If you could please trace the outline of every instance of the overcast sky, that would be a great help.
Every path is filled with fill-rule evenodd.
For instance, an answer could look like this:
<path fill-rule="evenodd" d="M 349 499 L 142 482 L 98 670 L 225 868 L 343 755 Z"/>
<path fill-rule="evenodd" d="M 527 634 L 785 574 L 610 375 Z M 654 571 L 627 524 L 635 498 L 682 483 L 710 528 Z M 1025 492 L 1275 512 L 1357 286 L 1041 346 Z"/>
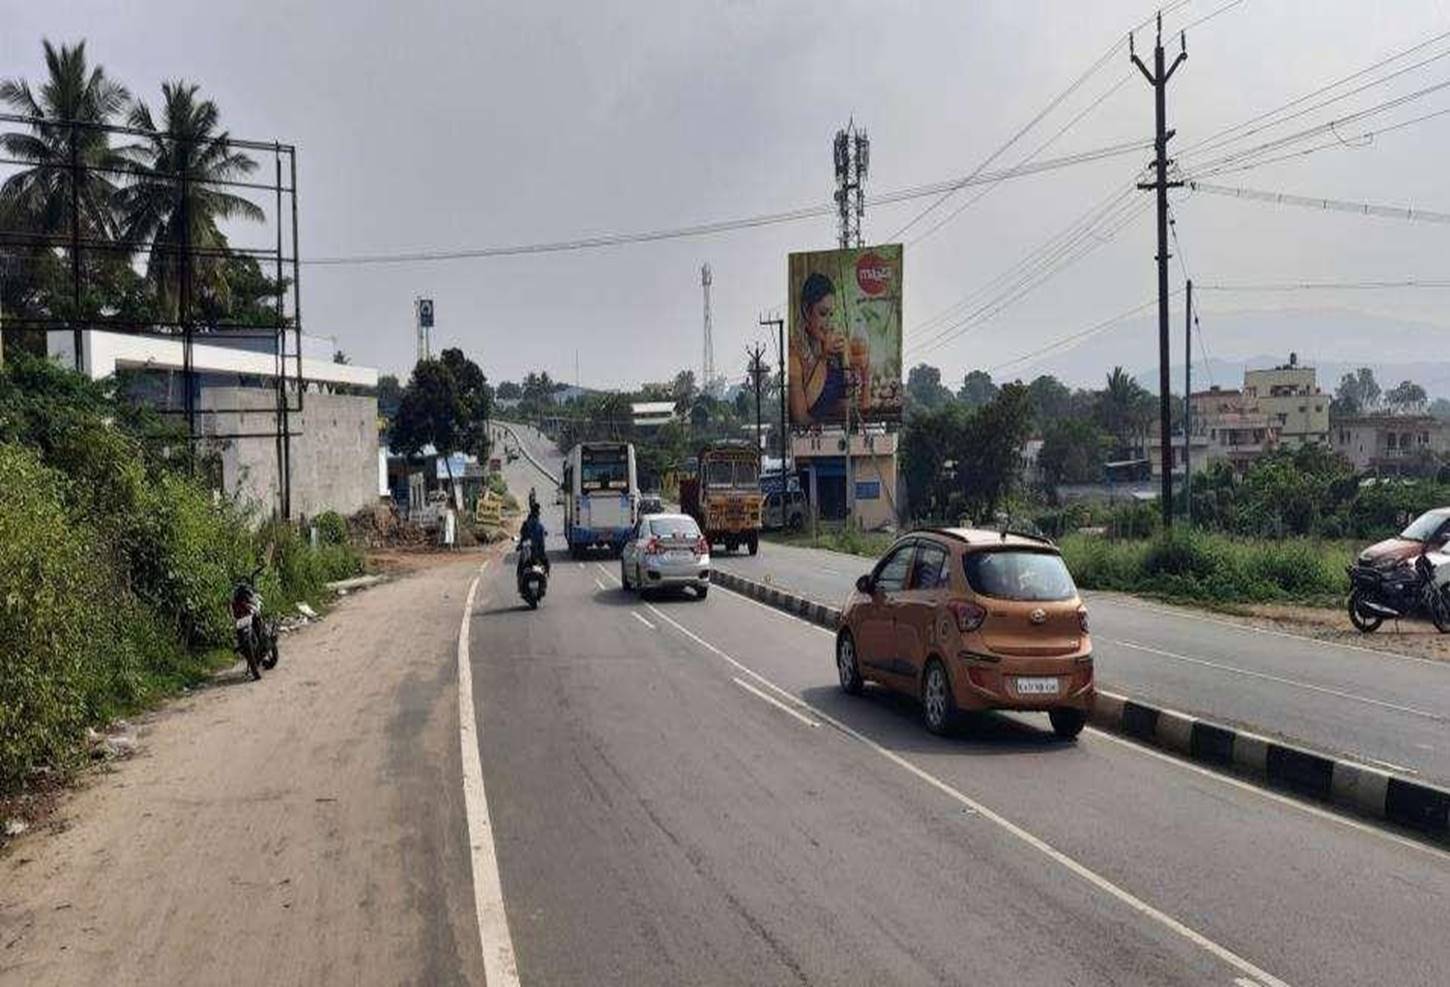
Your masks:
<path fill-rule="evenodd" d="M 831 135 L 851 117 L 872 135 L 870 191 L 886 191 L 968 173 L 1154 8 L 1138 0 L 945 0 L 941 2 L 710 2 L 347 3 L 1 2 L 0 76 L 41 77 L 40 39 L 88 41 L 91 57 L 153 104 L 164 78 L 199 81 L 235 135 L 296 143 L 299 149 L 303 256 L 478 247 L 683 225 L 827 202 L 832 191 Z M 835 220 L 823 218 L 708 237 L 562 254 L 379 267 L 305 267 L 302 282 L 304 325 L 364 363 L 399 372 L 413 362 L 412 298 L 422 293 L 437 300 L 435 346 L 462 345 L 496 381 L 540 367 L 572 382 L 576 352 L 585 385 L 636 384 L 701 364 L 701 263 L 713 266 L 715 357 L 721 370 L 738 376 L 760 312 L 783 304 L 787 252 L 833 245 Z M 953 381 L 974 366 L 996 366 L 1150 298 L 1155 290 L 1151 212 L 1088 256 L 975 329 L 924 355 L 912 349 L 931 334 L 912 329 L 996 275 L 1134 175 L 1148 155 L 1136 154 L 1003 183 L 928 238 L 912 240 L 967 197 L 964 191 L 905 236 L 907 365 L 926 358 Z M 1179 148 L 1450 28 L 1447 0 L 1247 0 L 1189 33 L 1189 59 L 1170 85 L 1170 118 Z M 1238 202 L 1200 193 L 1177 204 L 1178 229 L 1194 276 L 1205 283 L 1445 277 L 1449 228 Z M 1225 184 L 1449 211 L 1450 114 L 1391 134 L 1220 179 Z M 1450 350 L 1445 291 L 1393 291 L 1204 296 L 1204 330 L 1210 334 L 1215 312 L 1283 306 L 1354 308 L 1427 322 L 1427 346 Z M 1152 136 L 1152 91 L 1135 75 L 1042 154 L 1047 158 Z M 1450 79 L 1450 57 L 1246 142 L 1250 144 Z M 1017 162 L 1130 70 L 1124 50 L 996 164 Z M 885 240 L 926 202 L 868 209 L 867 240 Z M 1450 107 L 1449 88 L 1357 125 L 1361 130 Z M 1170 29 L 1214 11 L 1224 0 L 1197 0 L 1169 13 Z M 1153 337 L 1138 323 L 1119 330 L 1142 334 L 1146 365 L 1153 361 Z M 1077 351 L 1084 367 L 1094 362 L 1091 344 Z"/>

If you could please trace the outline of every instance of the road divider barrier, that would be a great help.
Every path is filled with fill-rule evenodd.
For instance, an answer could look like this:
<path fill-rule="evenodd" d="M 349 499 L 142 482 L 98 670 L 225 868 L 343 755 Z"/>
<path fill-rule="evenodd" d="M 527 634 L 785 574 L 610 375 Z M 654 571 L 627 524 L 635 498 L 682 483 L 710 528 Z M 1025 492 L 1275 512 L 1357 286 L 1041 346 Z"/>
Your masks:
<path fill-rule="evenodd" d="M 1193 762 L 1328 805 L 1344 812 L 1405 827 L 1441 843 L 1450 843 L 1450 791 L 1414 779 L 1403 773 L 1375 767 L 1350 759 L 1322 753 L 1244 729 L 1223 725 L 1099 688 L 1089 721 L 1101 730 L 1176 754 Z M 712 575 L 713 583 L 830 631 L 838 628 L 842 611 L 773 586 L 717 569 Z"/>

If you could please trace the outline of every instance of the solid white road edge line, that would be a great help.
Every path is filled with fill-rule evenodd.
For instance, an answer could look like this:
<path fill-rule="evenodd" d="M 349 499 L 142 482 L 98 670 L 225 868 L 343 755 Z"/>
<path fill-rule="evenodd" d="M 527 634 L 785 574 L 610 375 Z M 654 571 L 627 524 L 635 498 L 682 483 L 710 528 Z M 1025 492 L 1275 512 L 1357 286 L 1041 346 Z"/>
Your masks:
<path fill-rule="evenodd" d="M 796 706 L 808 710 L 821 720 L 989 821 L 1101 891 L 1115 898 L 1135 911 L 1204 950 L 1238 971 L 1255 979 L 1263 987 L 1288 987 L 1285 981 L 1278 979 L 1232 951 L 1144 901 L 983 804 L 973 799 L 934 775 L 810 704 L 803 701 L 687 629 L 652 605 L 645 605 L 656 617 Z"/>
<path fill-rule="evenodd" d="M 1197 657 L 1180 654 L 1123 640 L 1105 639 L 1106 643 L 1183 662 L 1230 672 L 1320 693 L 1396 711 L 1444 723 L 1448 717 L 1433 712 L 1396 704 L 1330 688 Z"/>
<path fill-rule="evenodd" d="M 738 677 L 732 677 L 732 681 L 743 689 L 791 716 L 807 726 L 812 727 L 819 727 L 820 723 L 801 713 L 772 696 Z"/>
<path fill-rule="evenodd" d="M 471 613 L 480 577 L 487 564 L 486 560 L 469 587 L 462 616 L 457 647 L 457 667 L 463 790 L 469 837 L 474 901 L 486 980 L 490 987 L 517 987 L 520 982 L 502 894 L 494 840 L 483 777 L 474 708 L 469 651 Z"/>
<path fill-rule="evenodd" d="M 656 626 L 632 609 L 630 613 L 634 618 L 643 624 L 648 628 L 652 630 L 656 630 Z"/>
<path fill-rule="evenodd" d="M 1318 818 L 1334 822 L 1372 836 L 1450 860 L 1450 854 L 1421 842 L 1404 838 L 1388 831 L 1324 809 L 1251 783 L 1103 731 L 1090 726 L 1087 731 L 1137 753 L 1150 757 L 1309 814 Z M 733 590 L 725 589 L 729 594 L 749 604 L 759 607 L 811 630 L 834 637 L 834 633 L 797 616 L 759 602 Z M 726 588 L 717 584 L 717 590 Z"/>

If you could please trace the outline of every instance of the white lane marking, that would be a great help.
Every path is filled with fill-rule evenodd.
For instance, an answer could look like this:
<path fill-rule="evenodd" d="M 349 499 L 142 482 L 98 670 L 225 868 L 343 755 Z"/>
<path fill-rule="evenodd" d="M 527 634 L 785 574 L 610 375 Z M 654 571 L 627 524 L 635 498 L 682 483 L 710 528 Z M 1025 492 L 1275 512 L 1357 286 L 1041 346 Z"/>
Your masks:
<path fill-rule="evenodd" d="M 1302 642 L 1434 666 L 1450 670 L 1450 662 L 1405 654 L 1388 650 L 1344 643 L 1290 632 L 1240 623 L 1226 619 L 1203 614 L 1188 613 L 1168 608 L 1114 599 L 1101 601 L 1109 606 L 1120 606 L 1126 609 L 1133 609 L 1205 623 L 1215 624 L 1251 633 L 1285 638 Z M 1092 603 L 1093 595 L 1088 593 L 1087 602 Z"/>
<path fill-rule="evenodd" d="M 651 630 L 656 630 L 656 626 L 635 611 L 631 610 L 630 615 L 643 624 Z"/>
<path fill-rule="evenodd" d="M 1370 835 L 1425 852 L 1450 862 L 1450 854 L 1423 843 L 1401 837 L 1390 832 L 1280 794 L 1273 791 L 1116 736 L 1090 726 L 1087 731 L 1112 742 L 1227 785 L 1302 811 L 1318 818 L 1332 821 Z M 799 617 L 758 602 L 732 590 L 726 592 L 747 603 L 760 607 L 805 627 L 834 637 L 834 633 Z M 1432 746 L 1416 744 L 1426 750 L 1433 750 Z"/>
<path fill-rule="evenodd" d="M 732 677 L 732 681 L 743 689 L 784 712 L 810 727 L 819 727 L 821 724 L 758 688 L 738 677 Z"/>
<path fill-rule="evenodd" d="M 1450 717 L 1432 712 L 1375 699 L 1344 691 L 1201 658 L 1189 656 L 1122 640 L 1106 639 L 1108 643 L 1134 650 L 1140 651 L 1183 662 L 1217 669 L 1333 696 L 1417 716 L 1439 722 L 1446 722 Z"/>
<path fill-rule="evenodd" d="M 606 590 L 606 587 L 603 582 L 596 578 L 594 581 L 594 583 L 599 590 L 602 591 Z"/>
<path fill-rule="evenodd" d="M 484 784 L 474 708 L 469 649 L 471 614 L 480 577 L 487 564 L 486 560 L 469 587 L 460 627 L 457 649 L 457 666 L 463 790 L 471 851 L 472 881 L 478 929 L 486 980 L 490 987 L 517 987 L 520 982 L 502 894 L 493 833 Z"/>
<path fill-rule="evenodd" d="M 1263 987 L 1255 981 L 1245 977 L 1235 978 L 1234 984 L 1238 987 Z"/>
<path fill-rule="evenodd" d="M 1231 967 L 1256 979 L 1261 987 L 1289 987 L 1285 982 L 1267 973 L 1249 961 L 1139 898 L 983 804 L 966 795 L 946 782 L 810 704 L 803 701 L 687 629 L 651 605 L 646 605 L 655 615 L 689 638 L 781 696 L 805 709 L 809 709 L 818 718 L 992 823 L 1098 889 L 1219 959 Z"/>
<path fill-rule="evenodd" d="M 1394 833 L 1343 815 L 1279 793 L 1152 748 L 1094 727 L 1087 727 L 1086 731 L 1104 740 L 1182 769 L 1296 809 L 1323 820 L 1334 822 L 1362 833 L 1380 838 L 1405 847 L 1421 851 L 1449 863 L 1450 853 L 1428 844 L 1400 836 Z"/>

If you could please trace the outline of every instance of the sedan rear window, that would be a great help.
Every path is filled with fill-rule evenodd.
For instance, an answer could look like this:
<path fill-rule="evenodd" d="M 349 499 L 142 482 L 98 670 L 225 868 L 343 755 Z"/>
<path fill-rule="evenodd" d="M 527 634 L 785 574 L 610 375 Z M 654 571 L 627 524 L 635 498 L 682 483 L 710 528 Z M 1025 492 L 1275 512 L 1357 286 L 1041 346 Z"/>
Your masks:
<path fill-rule="evenodd" d="M 699 528 L 691 518 L 654 518 L 649 521 L 651 534 L 659 538 L 695 539 L 700 536 Z"/>
<path fill-rule="evenodd" d="M 964 556 L 965 575 L 972 590 L 981 595 L 1005 600 L 1028 601 L 1059 601 L 1071 598 L 1077 591 L 1064 561 L 1056 554 L 1016 550 L 1000 550 L 969 553 Z"/>

